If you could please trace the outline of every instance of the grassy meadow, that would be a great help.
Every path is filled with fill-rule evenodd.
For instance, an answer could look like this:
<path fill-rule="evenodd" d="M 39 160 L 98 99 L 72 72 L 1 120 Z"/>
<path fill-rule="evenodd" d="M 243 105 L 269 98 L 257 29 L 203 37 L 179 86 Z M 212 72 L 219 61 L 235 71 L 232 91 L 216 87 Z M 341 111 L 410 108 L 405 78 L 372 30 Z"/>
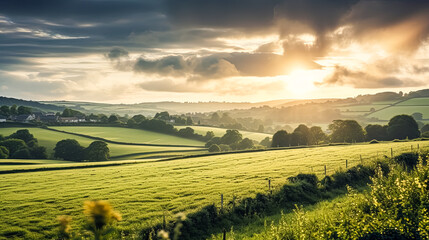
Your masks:
<path fill-rule="evenodd" d="M 51 127 L 54 129 L 69 132 L 88 135 L 95 137 L 100 137 L 108 140 L 121 142 L 132 143 L 156 144 L 177 145 L 204 146 L 204 142 L 179 137 L 155 132 L 138 129 L 125 128 L 119 127 L 103 127 L 93 126 L 89 127 L 85 126 L 64 126 L 62 127 Z"/>
<path fill-rule="evenodd" d="M 108 145 L 111 157 L 117 159 L 135 159 L 143 157 L 148 157 L 148 155 L 173 155 L 171 154 L 177 155 L 179 151 L 197 150 L 200 148 L 188 147 L 166 147 L 148 146 L 126 145 L 109 143 Z M 88 138 L 65 133 L 57 132 L 39 128 L 25 128 L 38 139 L 39 145 L 47 147 L 48 157 L 53 158 L 54 149 L 57 142 L 64 139 L 76 139 L 82 146 L 86 147 L 95 140 Z M 150 137 L 145 138 L 144 133 L 151 134 L 152 132 L 140 130 L 136 130 L 124 128 L 111 128 L 106 129 L 102 127 L 83 127 L 87 131 L 81 133 L 88 135 L 99 137 L 107 136 L 117 136 L 117 138 L 124 139 L 129 136 L 133 140 L 137 141 L 139 135 L 144 139 L 149 139 Z M 154 142 L 161 138 L 169 143 L 173 143 L 172 139 L 176 140 L 175 144 L 193 143 L 203 145 L 202 142 L 185 139 L 168 135 L 156 133 L 152 135 Z M 0 134 L 4 136 L 10 135 L 20 129 L 25 129 L 23 128 L 17 128 L 0 128 Z M 111 130 L 113 131 L 112 135 L 105 134 L 97 135 L 90 135 L 93 133 L 99 133 L 101 132 L 99 128 L 101 128 L 105 131 Z M 124 130 L 122 137 L 120 135 L 122 129 Z M 132 132 L 137 132 L 133 136 Z M 205 152 L 202 148 L 200 152 Z M 68 129 L 68 126 L 63 128 Z"/>
<path fill-rule="evenodd" d="M 225 202 L 229 201 L 235 196 L 242 198 L 246 196 L 253 196 L 257 193 L 267 191 L 267 179 L 270 178 L 274 187 L 282 186 L 288 177 L 301 172 L 313 172 L 320 176 L 324 176 L 324 166 L 327 165 L 328 175 L 341 168 L 345 168 L 345 160 L 351 167 L 360 163 L 360 154 L 366 162 L 390 154 L 391 147 L 395 154 L 410 150 L 412 144 L 414 151 L 419 143 L 420 148 L 429 148 L 429 141 L 413 142 L 392 142 L 373 144 L 363 144 L 279 150 L 271 151 L 228 154 L 164 161 L 149 161 L 135 164 L 107 167 L 102 167 L 8 174 L 0 175 L 0 200 L 2 207 L 0 214 L 0 239 L 18 235 L 28 239 L 53 238 L 56 225 L 56 216 L 65 214 L 73 216 L 73 227 L 78 230 L 83 220 L 82 207 L 83 201 L 91 199 L 100 199 L 109 200 L 122 215 L 123 221 L 119 223 L 119 228 L 130 230 L 160 222 L 164 213 L 168 217 L 178 212 L 192 212 L 205 205 L 213 203 L 219 205 L 220 194 L 224 194 Z"/>
<path fill-rule="evenodd" d="M 196 133 L 203 135 L 205 135 L 208 131 L 212 131 L 215 135 L 217 137 L 221 137 L 225 134 L 227 129 L 215 127 L 201 126 L 176 126 L 177 129 L 181 129 L 183 128 L 190 127 L 194 129 Z M 242 134 L 243 138 L 247 138 L 261 142 L 260 141 L 267 137 L 272 137 L 272 134 L 253 132 L 238 130 Z"/>

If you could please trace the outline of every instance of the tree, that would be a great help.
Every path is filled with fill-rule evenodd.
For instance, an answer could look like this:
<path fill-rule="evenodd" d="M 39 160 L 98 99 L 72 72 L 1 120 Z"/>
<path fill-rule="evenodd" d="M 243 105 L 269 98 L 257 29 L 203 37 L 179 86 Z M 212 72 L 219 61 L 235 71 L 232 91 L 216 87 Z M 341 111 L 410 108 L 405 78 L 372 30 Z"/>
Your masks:
<path fill-rule="evenodd" d="M 230 145 L 239 143 L 242 139 L 242 134 L 237 130 L 227 130 L 225 134 L 221 137 L 221 143 L 224 144 Z"/>
<path fill-rule="evenodd" d="M 17 110 L 17 111 L 19 115 L 26 114 L 31 114 L 32 110 L 31 112 L 31 108 L 23 106 L 19 106 Z"/>
<path fill-rule="evenodd" d="M 105 161 L 109 160 L 110 156 L 110 152 L 107 143 L 106 143 L 102 141 L 94 141 L 85 149 L 86 157 L 87 160 L 92 161 Z"/>
<path fill-rule="evenodd" d="M 186 125 L 193 125 L 193 121 L 191 117 L 189 115 L 186 120 Z"/>
<path fill-rule="evenodd" d="M 310 133 L 310 144 L 319 144 L 321 142 L 325 141 L 327 138 L 326 134 L 322 131 L 321 127 L 317 126 L 314 126 L 309 129 Z"/>
<path fill-rule="evenodd" d="M 8 106 L 4 105 L 5 106 L 1 106 L 0 109 L 0 115 L 9 116 L 10 116 L 10 110 Z"/>
<path fill-rule="evenodd" d="M 21 148 L 16 151 L 12 154 L 11 153 L 11 158 L 16 159 L 31 159 L 31 154 L 27 147 L 23 148 Z"/>
<path fill-rule="evenodd" d="M 215 135 L 213 131 L 207 131 L 206 136 L 205 134 L 204 139 L 206 142 L 210 140 L 215 137 Z"/>
<path fill-rule="evenodd" d="M 136 115 L 134 115 L 131 119 L 133 120 L 138 124 L 146 120 L 146 117 L 140 114 Z"/>
<path fill-rule="evenodd" d="M 308 145 L 309 143 L 310 137 L 310 133 L 309 129 L 306 125 L 302 124 L 300 124 L 294 131 L 292 134 L 291 145 Z"/>
<path fill-rule="evenodd" d="M 211 121 L 215 123 L 219 123 L 220 119 L 220 117 L 218 113 L 216 112 L 214 113 L 213 113 L 211 117 Z"/>
<path fill-rule="evenodd" d="M 428 132 L 429 130 L 429 124 L 425 124 L 421 129 L 421 133 Z"/>
<path fill-rule="evenodd" d="M 36 146 L 38 145 L 31 147 L 29 150 L 32 158 L 35 159 L 47 159 L 48 157 L 48 156 L 47 152 L 46 147 L 42 146 Z"/>
<path fill-rule="evenodd" d="M 270 138 L 268 137 L 264 138 L 260 143 L 260 145 L 267 147 L 270 147 L 272 145 L 271 142 Z"/>
<path fill-rule="evenodd" d="M 220 152 L 221 151 L 220 147 L 216 144 L 212 144 L 209 148 L 208 151 L 211 152 Z"/>
<path fill-rule="evenodd" d="M 209 147 L 214 144 L 218 144 L 217 145 L 221 144 L 221 138 L 219 137 L 213 137 L 212 139 L 208 141 L 205 145 L 205 147 Z"/>
<path fill-rule="evenodd" d="M 12 105 L 10 108 L 10 114 L 13 115 L 17 115 L 18 113 L 17 109 L 17 105 Z"/>
<path fill-rule="evenodd" d="M 369 141 L 373 140 L 374 139 L 381 141 L 387 140 L 389 139 L 387 131 L 387 126 L 383 126 L 376 124 L 374 125 L 370 124 L 365 127 L 366 135 L 366 140 Z"/>
<path fill-rule="evenodd" d="M 22 129 L 18 130 L 14 133 L 9 136 L 8 138 L 16 139 L 20 139 L 24 141 L 26 143 L 30 143 L 28 142 L 33 141 L 37 142 L 37 139 L 30 133 L 28 129 Z"/>
<path fill-rule="evenodd" d="M 178 131 L 178 135 L 181 137 L 188 138 L 192 138 L 194 135 L 194 129 L 193 129 L 189 127 L 185 127 L 187 128 L 183 128 Z"/>
<path fill-rule="evenodd" d="M 364 141 L 365 137 L 364 132 L 361 126 L 354 120 L 334 120 L 332 124 L 329 125 L 329 129 L 330 129 L 332 133 L 330 137 L 332 142 L 346 142 L 350 143 L 355 142 L 360 142 Z"/>
<path fill-rule="evenodd" d="M 11 156 L 17 151 L 20 149 L 25 148 L 27 148 L 27 146 L 25 142 L 23 140 L 19 139 L 8 139 L 1 142 L 0 141 L 0 146 L 2 146 L 6 147 L 9 151 L 9 156 Z"/>
<path fill-rule="evenodd" d="M 284 130 L 280 130 L 275 133 L 272 138 L 272 147 L 286 147 L 290 145 L 290 137 L 288 133 Z"/>
<path fill-rule="evenodd" d="M 264 127 L 261 123 L 261 126 L 260 124 L 257 131 L 261 133 L 265 132 L 264 131 Z"/>
<path fill-rule="evenodd" d="M 411 115 L 415 120 L 422 120 L 423 118 L 423 114 L 419 112 L 416 112 Z"/>
<path fill-rule="evenodd" d="M 166 111 L 158 113 L 157 112 L 154 118 L 157 119 L 166 121 L 170 120 L 170 116 L 168 112 Z"/>
<path fill-rule="evenodd" d="M 131 120 L 130 118 L 127 122 L 127 126 L 132 127 L 133 127 L 137 126 L 137 124 L 135 120 L 131 118 Z"/>
<path fill-rule="evenodd" d="M 119 123 L 119 119 L 118 116 L 117 116 L 113 114 L 108 118 L 108 123 Z"/>
<path fill-rule="evenodd" d="M 408 115 L 398 115 L 394 117 L 389 121 L 387 129 L 388 135 L 390 139 L 403 139 L 407 138 L 412 139 L 416 138 L 420 136 L 420 131 L 419 131 L 417 123 L 413 117 Z"/>
<path fill-rule="evenodd" d="M 9 156 L 9 150 L 4 146 L 0 146 L 0 159 L 7 159 Z"/>
<path fill-rule="evenodd" d="M 66 139 L 58 142 L 57 143 L 54 149 L 54 157 L 59 158 L 70 161 L 83 161 L 84 159 L 84 147 L 83 147 L 74 139 Z"/>
<path fill-rule="evenodd" d="M 253 141 L 248 138 L 245 138 L 239 142 L 238 145 L 238 149 L 242 150 L 246 149 L 250 149 L 254 147 L 254 145 Z"/>

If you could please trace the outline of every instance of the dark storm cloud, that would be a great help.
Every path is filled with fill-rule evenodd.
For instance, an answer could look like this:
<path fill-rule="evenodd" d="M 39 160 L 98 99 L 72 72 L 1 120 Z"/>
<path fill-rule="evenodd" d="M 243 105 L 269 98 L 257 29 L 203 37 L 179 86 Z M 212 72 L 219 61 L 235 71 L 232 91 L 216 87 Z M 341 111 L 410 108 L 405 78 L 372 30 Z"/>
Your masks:
<path fill-rule="evenodd" d="M 119 59 L 123 57 L 128 57 L 128 51 L 124 50 L 126 49 L 118 48 L 113 48 L 110 52 L 106 54 L 106 57 L 110 59 L 111 60 L 115 60 Z"/>

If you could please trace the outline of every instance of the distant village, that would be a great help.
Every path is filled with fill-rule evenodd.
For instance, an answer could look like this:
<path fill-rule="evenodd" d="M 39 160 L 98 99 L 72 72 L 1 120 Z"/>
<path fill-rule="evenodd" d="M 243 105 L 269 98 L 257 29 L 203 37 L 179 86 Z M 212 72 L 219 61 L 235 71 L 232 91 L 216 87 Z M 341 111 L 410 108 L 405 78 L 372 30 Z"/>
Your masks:
<path fill-rule="evenodd" d="M 82 114 L 76 114 L 77 111 L 71 110 L 72 112 L 68 114 L 66 109 L 63 113 L 57 112 L 32 112 L 31 108 L 23 106 L 15 107 L 17 106 L 8 107 L 10 106 L 2 106 L 0 109 L 0 123 L 8 122 L 29 123 L 37 122 L 42 123 L 77 123 L 92 122 L 94 123 L 102 121 L 97 117 L 91 118 Z M 76 115 L 78 116 L 63 116 L 65 115 Z"/>

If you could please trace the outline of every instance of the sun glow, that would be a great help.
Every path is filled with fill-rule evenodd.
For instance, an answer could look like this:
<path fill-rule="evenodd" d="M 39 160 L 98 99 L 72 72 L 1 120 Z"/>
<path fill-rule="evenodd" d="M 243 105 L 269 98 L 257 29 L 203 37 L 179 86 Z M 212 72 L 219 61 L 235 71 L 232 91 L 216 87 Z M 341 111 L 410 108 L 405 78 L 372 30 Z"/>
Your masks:
<path fill-rule="evenodd" d="M 286 81 L 288 90 L 294 98 L 311 98 L 311 94 L 316 88 L 314 83 L 322 80 L 326 75 L 326 70 L 310 70 L 298 67 L 290 73 L 287 77 Z"/>

